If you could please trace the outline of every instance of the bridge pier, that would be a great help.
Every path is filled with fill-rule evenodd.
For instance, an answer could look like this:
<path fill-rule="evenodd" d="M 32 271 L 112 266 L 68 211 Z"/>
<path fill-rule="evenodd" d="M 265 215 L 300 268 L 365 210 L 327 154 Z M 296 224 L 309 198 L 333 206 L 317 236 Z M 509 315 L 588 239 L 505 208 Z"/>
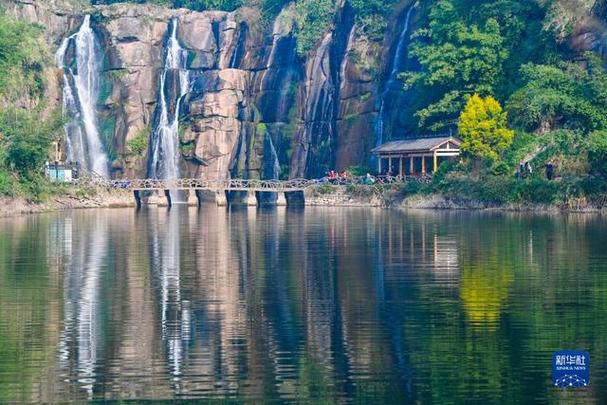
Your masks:
<path fill-rule="evenodd" d="M 141 197 L 141 193 L 140 190 L 134 190 L 133 193 L 135 200 L 137 209 L 140 209 L 142 205 Z"/>
<path fill-rule="evenodd" d="M 289 206 L 304 206 L 305 204 L 305 195 L 303 191 L 293 191 L 291 192 L 285 192 L 285 196 L 287 200 Z"/>
<path fill-rule="evenodd" d="M 249 206 L 258 206 L 258 202 L 257 200 L 256 193 L 254 190 L 251 190 L 247 191 L 246 201 L 246 205 Z"/>
<path fill-rule="evenodd" d="M 277 192 L 277 195 L 276 206 L 287 206 L 286 192 Z"/>
<path fill-rule="evenodd" d="M 166 189 L 165 188 L 164 193 L 166 199 L 167 205 L 170 209 L 172 206 L 171 190 Z"/>
<path fill-rule="evenodd" d="M 216 193 L 215 197 L 217 206 L 227 206 L 228 204 L 228 199 L 226 195 L 226 191 L 224 190 L 217 190 Z"/>
<path fill-rule="evenodd" d="M 144 205 L 157 205 L 158 201 L 156 191 L 150 191 L 135 189 L 133 192 L 137 208 L 141 208 L 143 204 Z"/>
<path fill-rule="evenodd" d="M 199 199 L 197 194 L 198 190 L 188 190 L 187 193 L 187 205 L 190 206 L 200 206 L 200 204 Z"/>
<path fill-rule="evenodd" d="M 195 190 L 195 194 L 197 201 L 198 207 L 202 206 L 204 199 L 204 191 L 202 190 L 197 189 Z"/>

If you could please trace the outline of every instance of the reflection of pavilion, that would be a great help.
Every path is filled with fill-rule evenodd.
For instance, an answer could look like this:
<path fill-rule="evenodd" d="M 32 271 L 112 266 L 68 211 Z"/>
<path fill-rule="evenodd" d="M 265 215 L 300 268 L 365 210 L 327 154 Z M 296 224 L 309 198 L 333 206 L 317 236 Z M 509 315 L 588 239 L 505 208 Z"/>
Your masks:
<path fill-rule="evenodd" d="M 457 240 L 453 235 L 440 235 L 434 234 L 433 237 L 433 272 L 437 281 L 442 284 L 448 284 L 457 283 L 459 275 L 459 256 Z"/>

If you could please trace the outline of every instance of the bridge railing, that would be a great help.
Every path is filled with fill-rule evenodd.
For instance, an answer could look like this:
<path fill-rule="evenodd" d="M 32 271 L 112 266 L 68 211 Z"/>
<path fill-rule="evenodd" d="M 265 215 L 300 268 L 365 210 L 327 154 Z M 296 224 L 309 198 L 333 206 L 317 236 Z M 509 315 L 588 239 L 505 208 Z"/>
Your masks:
<path fill-rule="evenodd" d="M 218 179 L 214 180 L 194 179 L 107 179 L 96 176 L 83 176 L 75 182 L 82 186 L 87 186 L 134 190 L 167 190 L 176 189 L 226 190 L 245 191 L 249 190 L 275 192 L 300 191 L 310 187 L 324 185 L 339 185 L 343 186 L 354 185 L 375 185 L 404 183 L 409 181 L 424 182 L 430 181 L 432 177 L 404 176 L 382 176 L 366 178 L 366 176 L 356 177 L 338 178 L 275 180 L 237 179 Z"/>

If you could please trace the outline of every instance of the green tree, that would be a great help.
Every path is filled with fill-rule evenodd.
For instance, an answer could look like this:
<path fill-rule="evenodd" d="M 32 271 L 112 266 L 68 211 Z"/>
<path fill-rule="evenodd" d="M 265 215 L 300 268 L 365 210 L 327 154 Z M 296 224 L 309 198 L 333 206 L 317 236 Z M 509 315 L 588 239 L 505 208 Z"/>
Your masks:
<path fill-rule="evenodd" d="M 499 160 L 502 153 L 509 148 L 512 143 L 514 136 L 514 131 L 507 128 L 507 113 L 503 111 L 498 101 L 491 97 L 481 98 L 478 94 L 474 94 L 468 101 L 464 110 L 460 116 L 458 124 L 459 133 L 462 139 L 461 149 L 464 154 L 485 160 L 495 163 Z"/>
<path fill-rule="evenodd" d="M 588 138 L 588 159 L 590 166 L 590 171 L 603 177 L 604 180 L 607 180 L 607 131 L 603 130 L 604 131 L 596 131 L 590 134 Z"/>
<path fill-rule="evenodd" d="M 295 27 L 295 31 L 297 38 L 297 48 L 298 54 L 303 55 L 312 50 L 323 35 L 328 31 L 335 12 L 335 5 L 334 0 L 298 0 L 295 5 L 294 17 Z"/>
<path fill-rule="evenodd" d="M 52 140 L 61 136 L 62 126 L 61 117 L 58 113 L 47 119 L 40 119 L 41 113 L 36 110 L 31 112 L 20 109 L 8 109 L 0 111 L 0 147 L 5 148 L 5 165 L 12 170 L 20 174 L 22 178 L 32 179 L 36 174 L 41 172 L 43 166 L 48 157 L 48 153 Z"/>
<path fill-rule="evenodd" d="M 13 19 L 0 12 L 0 98 L 7 100 L 18 100 L 22 102 L 40 96 L 44 90 L 43 81 L 41 73 L 43 64 L 48 60 L 48 53 L 46 47 L 40 46 L 42 27 Z"/>
<path fill-rule="evenodd" d="M 410 109 L 402 113 L 416 118 L 408 131 L 425 132 L 441 132 L 456 127 L 458 116 L 469 96 L 474 93 L 485 95 L 495 95 L 500 99 L 506 100 L 515 89 L 520 66 L 526 62 L 542 63 L 555 53 L 555 41 L 544 28 L 547 4 L 522 0 L 438 0 L 427 5 L 427 17 L 422 16 L 421 28 L 414 32 L 408 54 L 421 66 L 404 73 L 405 90 L 411 93 Z"/>
<path fill-rule="evenodd" d="M 558 128 L 564 128 L 578 130 L 585 132 L 607 128 L 607 76 L 600 60 L 588 54 L 588 67 L 583 67 L 576 63 L 560 63 L 556 66 L 528 64 L 523 66 L 520 71 L 521 87 L 510 98 L 507 104 L 507 108 L 514 124 L 528 131 L 546 131 Z"/>
<path fill-rule="evenodd" d="M 439 0 L 430 9 L 428 27 L 418 31 L 415 36 L 417 40 L 411 47 L 410 55 L 419 61 L 422 70 L 404 73 L 405 89 L 412 89 L 418 94 L 424 94 L 420 107 L 415 114 L 419 127 L 432 131 L 440 131 L 456 123 L 458 114 L 463 108 L 466 96 L 473 93 L 492 94 L 502 71 L 502 64 L 508 55 L 497 19 L 491 18 L 470 24 L 459 15 L 460 9 L 453 0 Z"/>

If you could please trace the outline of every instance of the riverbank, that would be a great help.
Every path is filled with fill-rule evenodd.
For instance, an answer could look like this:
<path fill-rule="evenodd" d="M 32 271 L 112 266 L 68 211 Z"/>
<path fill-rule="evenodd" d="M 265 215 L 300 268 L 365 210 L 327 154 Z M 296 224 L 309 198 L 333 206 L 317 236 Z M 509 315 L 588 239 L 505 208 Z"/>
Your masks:
<path fill-rule="evenodd" d="M 123 190 L 103 190 L 92 192 L 86 192 L 80 189 L 67 189 L 64 193 L 47 197 L 44 202 L 33 202 L 21 197 L 14 197 L 0 196 L 0 217 L 6 217 L 37 213 L 68 210 L 73 209 L 98 208 L 116 208 L 135 207 L 135 202 L 131 192 Z"/>
<path fill-rule="evenodd" d="M 526 202 L 510 203 L 502 203 L 498 204 L 471 198 L 454 198 L 438 193 L 406 193 L 401 186 L 395 185 L 369 186 L 342 186 L 325 185 L 308 189 L 305 194 L 306 205 L 311 206 L 376 207 L 402 209 L 453 210 L 489 210 L 529 212 L 548 212 L 607 213 L 607 200 L 588 201 L 584 198 L 570 199 L 566 203 L 558 204 L 547 204 Z"/>
<path fill-rule="evenodd" d="M 328 207 L 362 207 L 396 209 L 453 210 L 486 210 L 532 212 L 546 212 L 607 213 L 607 200 L 590 202 L 582 198 L 564 204 L 514 203 L 498 204 L 485 202 L 480 200 L 448 197 L 439 193 L 427 194 L 407 194 L 400 185 L 384 185 L 372 186 L 352 185 L 346 186 L 322 185 L 306 189 L 305 194 L 305 206 Z M 132 192 L 125 190 L 103 190 L 95 191 L 79 189 L 66 189 L 63 193 L 47 197 L 44 202 L 33 202 L 21 197 L 0 196 L 0 217 L 6 217 L 38 213 L 77 209 L 98 208 L 119 208 L 136 207 Z"/>

